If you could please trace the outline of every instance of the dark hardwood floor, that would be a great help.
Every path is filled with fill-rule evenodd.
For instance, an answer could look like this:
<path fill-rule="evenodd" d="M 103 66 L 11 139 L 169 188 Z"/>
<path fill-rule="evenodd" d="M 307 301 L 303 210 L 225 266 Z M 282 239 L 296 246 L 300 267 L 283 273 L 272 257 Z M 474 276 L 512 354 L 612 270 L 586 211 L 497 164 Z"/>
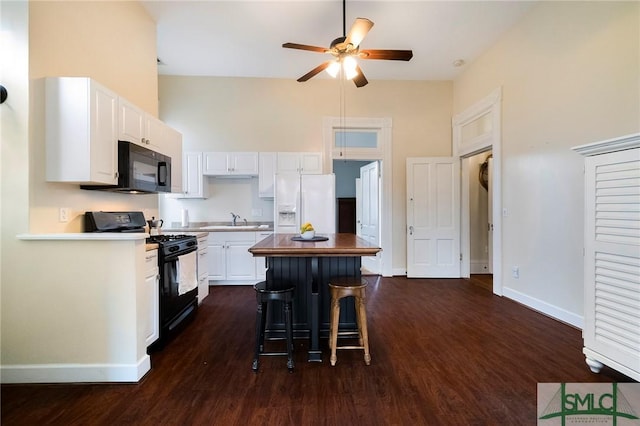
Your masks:
<path fill-rule="evenodd" d="M 623 382 L 632 380 L 606 367 L 600 374 L 592 374 L 583 361 L 581 331 L 542 315 L 465 280 L 451 279 L 445 280 L 407 279 L 398 277 L 382 279 L 368 289 L 367 309 L 372 360 L 370 367 L 364 364 L 361 351 L 338 351 L 338 365 L 330 367 L 325 341 L 325 363 L 306 362 L 306 341 L 296 341 L 296 372 L 287 373 L 286 357 L 263 357 L 257 375 L 251 369 L 254 333 L 255 299 L 252 287 L 212 287 L 194 322 L 161 352 L 153 355 L 151 371 L 137 384 L 3 385 L 1 389 L 1 423 L 7 425 L 402 425 L 536 425 L 536 387 L 538 382 Z"/>

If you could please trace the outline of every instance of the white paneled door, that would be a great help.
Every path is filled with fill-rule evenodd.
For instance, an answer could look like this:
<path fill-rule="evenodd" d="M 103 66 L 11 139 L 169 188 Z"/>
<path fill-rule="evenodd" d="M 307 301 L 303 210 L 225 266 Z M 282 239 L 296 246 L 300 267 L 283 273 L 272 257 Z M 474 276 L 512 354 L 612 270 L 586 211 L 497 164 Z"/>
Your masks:
<path fill-rule="evenodd" d="M 361 203 L 360 219 L 358 235 L 372 244 L 380 247 L 380 230 L 379 181 L 379 163 L 375 161 L 360 168 Z M 362 266 L 367 273 L 380 274 L 380 254 L 376 256 L 366 256 L 362 257 Z M 360 202 L 356 201 L 357 205 Z"/>
<path fill-rule="evenodd" d="M 407 158 L 407 278 L 460 278 L 460 164 L 459 159 L 451 157 Z"/>

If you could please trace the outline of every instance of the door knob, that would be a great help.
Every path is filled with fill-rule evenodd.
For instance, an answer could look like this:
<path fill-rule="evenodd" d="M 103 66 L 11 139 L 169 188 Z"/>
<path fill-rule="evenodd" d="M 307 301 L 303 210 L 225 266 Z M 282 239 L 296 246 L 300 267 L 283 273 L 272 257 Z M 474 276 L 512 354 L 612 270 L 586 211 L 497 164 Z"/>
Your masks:
<path fill-rule="evenodd" d="M 413 226 L 409 226 L 409 234 L 412 235 L 413 235 L 413 230 L 414 230 Z"/>

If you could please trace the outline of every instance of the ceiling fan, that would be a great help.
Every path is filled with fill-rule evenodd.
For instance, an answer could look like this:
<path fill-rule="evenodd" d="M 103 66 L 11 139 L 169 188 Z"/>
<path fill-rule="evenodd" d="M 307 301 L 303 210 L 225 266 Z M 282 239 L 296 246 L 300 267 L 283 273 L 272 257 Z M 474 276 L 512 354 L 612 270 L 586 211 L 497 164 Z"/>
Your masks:
<path fill-rule="evenodd" d="M 341 70 L 347 79 L 352 79 L 357 87 L 364 87 L 368 82 L 357 62 L 356 58 L 366 59 L 393 60 L 409 61 L 413 56 L 412 50 L 360 49 L 360 44 L 375 23 L 365 18 L 357 18 L 351 28 L 348 34 L 346 34 L 346 0 L 343 0 L 343 36 L 332 41 L 329 48 L 293 43 L 284 43 L 281 47 L 331 54 L 335 58 L 322 63 L 301 77 L 296 80 L 303 83 L 324 70 L 335 78 Z"/>

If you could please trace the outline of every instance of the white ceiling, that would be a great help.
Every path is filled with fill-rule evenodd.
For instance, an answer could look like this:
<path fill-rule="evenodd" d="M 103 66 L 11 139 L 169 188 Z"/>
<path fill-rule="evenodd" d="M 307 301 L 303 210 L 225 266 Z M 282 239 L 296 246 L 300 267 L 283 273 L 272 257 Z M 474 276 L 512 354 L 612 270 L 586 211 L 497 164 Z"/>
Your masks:
<path fill-rule="evenodd" d="M 158 57 L 161 61 L 158 72 L 163 75 L 258 77 L 296 79 L 330 57 L 326 54 L 282 48 L 282 43 L 289 42 L 328 47 L 332 40 L 343 35 L 342 20 L 342 0 L 299 0 L 277 1 L 264 0 L 192 1 L 158 1 L 142 1 L 143 5 L 157 23 Z M 415 57 L 409 62 L 398 61 L 360 60 L 361 68 L 370 82 L 377 79 L 404 80 L 451 80 L 465 67 L 453 67 L 453 61 L 462 59 L 469 63 L 497 40 L 499 36 L 521 18 L 534 3 L 529 1 L 438 1 L 416 0 L 411 1 L 349 0 L 346 4 L 346 19 L 347 33 L 356 17 L 365 17 L 376 23 L 361 44 L 362 49 L 412 49 Z M 317 76 L 325 79 L 326 72 Z"/>

